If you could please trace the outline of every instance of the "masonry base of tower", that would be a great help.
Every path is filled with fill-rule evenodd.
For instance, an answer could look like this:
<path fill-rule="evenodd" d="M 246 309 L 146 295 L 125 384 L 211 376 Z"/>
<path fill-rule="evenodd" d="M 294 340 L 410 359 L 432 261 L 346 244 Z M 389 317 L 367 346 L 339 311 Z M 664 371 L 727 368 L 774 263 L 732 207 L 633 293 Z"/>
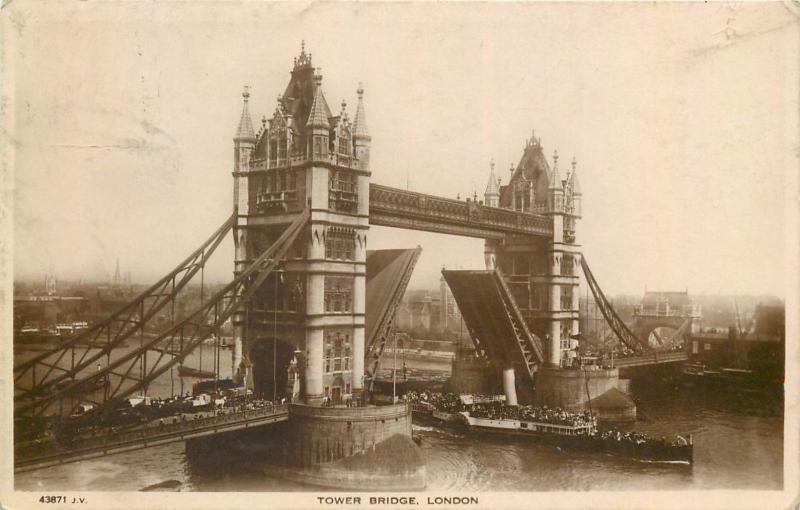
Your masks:
<path fill-rule="evenodd" d="M 289 485 L 299 484 L 333 489 L 358 490 L 368 487 L 372 490 L 423 490 L 426 484 L 426 469 L 419 447 L 411 440 L 411 412 L 409 406 L 404 403 L 395 405 L 357 407 L 320 407 L 296 404 L 290 405 L 288 419 L 283 422 L 190 440 L 186 441 L 186 454 L 193 462 L 206 464 L 211 469 L 219 469 L 219 464 L 235 459 L 245 458 L 263 464 L 266 474 L 286 480 Z"/>
<path fill-rule="evenodd" d="M 536 375 L 535 386 L 535 404 L 540 406 L 557 407 L 572 411 L 590 410 L 602 421 L 628 421 L 636 419 L 636 405 L 626 392 L 627 386 L 626 381 L 619 379 L 619 369 L 572 370 L 553 368 L 541 368 Z"/>
<path fill-rule="evenodd" d="M 419 447 L 411 440 L 411 409 L 407 403 L 390 405 L 349 408 L 345 407 L 319 407 L 304 405 L 291 405 L 289 417 L 290 427 L 286 474 L 305 483 L 331 488 L 356 490 L 368 487 L 372 490 L 419 490 L 425 487 L 426 469 Z"/>

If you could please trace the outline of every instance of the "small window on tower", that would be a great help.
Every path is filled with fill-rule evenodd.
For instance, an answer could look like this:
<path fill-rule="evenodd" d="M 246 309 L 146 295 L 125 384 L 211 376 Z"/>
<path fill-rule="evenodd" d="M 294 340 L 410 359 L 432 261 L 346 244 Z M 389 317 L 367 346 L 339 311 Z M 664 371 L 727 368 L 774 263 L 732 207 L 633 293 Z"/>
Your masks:
<path fill-rule="evenodd" d="M 270 161 L 275 162 L 278 153 L 277 140 L 272 140 L 270 141 L 269 150 L 270 158 L 269 156 Z"/>

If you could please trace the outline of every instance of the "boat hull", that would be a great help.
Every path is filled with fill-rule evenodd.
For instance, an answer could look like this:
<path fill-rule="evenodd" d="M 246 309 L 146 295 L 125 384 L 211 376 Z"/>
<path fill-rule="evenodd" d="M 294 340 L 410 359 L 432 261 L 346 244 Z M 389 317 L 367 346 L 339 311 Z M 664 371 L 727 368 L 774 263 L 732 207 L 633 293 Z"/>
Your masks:
<path fill-rule="evenodd" d="M 542 432 L 533 432 L 510 429 L 497 429 L 486 427 L 472 427 L 462 426 L 469 434 L 499 437 L 502 436 L 519 440 L 534 441 L 567 449 L 617 456 L 652 462 L 671 462 L 693 464 L 693 445 L 682 445 L 638 444 L 632 441 L 611 439 L 602 439 L 598 437 L 580 436 L 566 436 Z"/>
<path fill-rule="evenodd" d="M 693 464 L 693 444 L 676 445 L 654 441 L 638 443 L 632 440 L 609 438 L 589 434 L 590 425 L 574 427 L 542 423 L 503 419 L 492 419 L 471 417 L 465 414 L 420 410 L 415 409 L 413 415 L 414 422 L 446 428 L 453 428 L 470 435 L 491 438 L 504 438 L 523 441 L 533 441 L 561 448 L 622 457 L 649 462 L 664 462 Z"/>

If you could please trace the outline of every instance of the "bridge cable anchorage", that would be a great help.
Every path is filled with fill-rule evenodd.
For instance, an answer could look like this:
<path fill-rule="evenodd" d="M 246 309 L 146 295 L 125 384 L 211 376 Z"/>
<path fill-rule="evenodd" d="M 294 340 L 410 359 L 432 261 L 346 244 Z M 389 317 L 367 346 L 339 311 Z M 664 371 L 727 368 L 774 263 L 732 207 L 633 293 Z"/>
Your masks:
<path fill-rule="evenodd" d="M 416 264 L 422 252 L 422 248 L 418 247 L 412 251 L 411 256 L 404 269 L 400 279 L 385 307 L 379 313 L 377 333 L 370 340 L 365 349 L 365 359 L 371 361 L 371 367 L 366 367 L 365 378 L 370 381 L 368 391 L 373 392 L 374 383 L 385 347 L 390 337 L 396 334 L 396 312 L 404 295 Z"/>
<path fill-rule="evenodd" d="M 585 257 L 581 256 L 581 265 L 586 277 L 587 283 L 594 297 L 596 303 L 606 321 L 614 332 L 619 340 L 623 342 L 627 347 L 639 353 L 650 349 L 649 343 L 644 342 L 635 335 L 619 316 L 605 296 L 590 269 Z"/>
<path fill-rule="evenodd" d="M 176 296 L 203 266 L 206 258 L 212 254 L 233 226 L 236 217 L 232 214 L 202 245 L 157 282 L 106 318 L 85 331 L 15 367 L 15 401 L 19 398 L 32 398 L 67 380 L 73 380 L 77 374 L 89 367 L 109 351 L 122 343 L 144 327 L 163 307 L 170 303 L 174 306 Z M 70 369 L 66 369 L 58 365 L 67 354 L 71 355 Z M 75 347 L 85 349 L 79 359 L 75 360 Z M 44 374 L 37 379 L 36 374 L 37 368 L 45 368 Z M 91 347 L 99 347 L 99 352 L 90 355 Z M 50 377 L 54 370 L 61 371 L 60 375 Z M 30 386 L 26 387 L 28 373 L 31 377 Z"/>
<path fill-rule="evenodd" d="M 311 216 L 307 209 L 296 218 L 271 246 L 230 282 L 188 315 L 153 338 L 149 338 L 140 345 L 110 361 L 106 367 L 71 382 L 64 387 L 58 388 L 29 402 L 21 402 L 16 411 L 17 415 L 31 414 L 39 416 L 55 403 L 63 404 L 66 399 L 70 399 L 72 404 L 70 413 L 76 409 L 85 398 L 81 396 L 81 387 L 106 387 L 100 407 L 105 407 L 122 402 L 124 398 L 140 390 L 174 366 L 180 363 L 206 339 L 213 334 L 217 334 L 221 325 L 242 308 L 271 273 L 275 270 L 300 234 Z M 158 349 L 159 355 L 153 364 L 145 367 L 143 378 L 133 377 L 130 372 L 149 350 Z M 179 351 L 164 348 L 174 343 L 175 338 L 180 338 L 182 345 Z M 112 390 L 111 376 L 120 378 Z M 165 357 L 171 358 L 162 363 Z"/>

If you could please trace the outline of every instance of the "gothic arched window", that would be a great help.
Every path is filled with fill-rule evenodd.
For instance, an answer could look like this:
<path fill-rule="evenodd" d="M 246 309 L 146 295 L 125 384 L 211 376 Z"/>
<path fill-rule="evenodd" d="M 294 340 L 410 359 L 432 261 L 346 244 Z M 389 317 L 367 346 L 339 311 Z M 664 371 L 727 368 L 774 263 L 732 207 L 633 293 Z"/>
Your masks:
<path fill-rule="evenodd" d="M 278 141 L 278 161 L 285 161 L 287 156 L 287 137 L 285 131 L 281 131 Z"/>
<path fill-rule="evenodd" d="M 351 154 L 351 150 L 352 144 L 349 132 L 347 129 L 343 129 L 340 134 L 338 141 L 338 152 L 343 155 L 348 156 Z"/>

